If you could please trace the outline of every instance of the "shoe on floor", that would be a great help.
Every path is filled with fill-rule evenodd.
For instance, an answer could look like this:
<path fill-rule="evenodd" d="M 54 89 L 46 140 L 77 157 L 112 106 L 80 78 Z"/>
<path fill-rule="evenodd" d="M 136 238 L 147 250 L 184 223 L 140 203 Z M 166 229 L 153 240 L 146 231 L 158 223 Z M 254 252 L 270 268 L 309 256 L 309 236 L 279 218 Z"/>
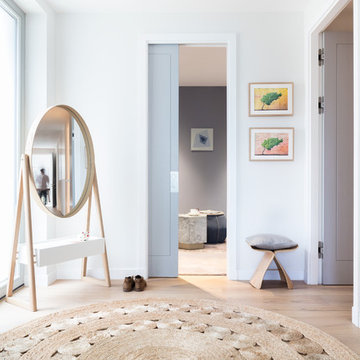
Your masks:
<path fill-rule="evenodd" d="M 142 276 L 138 275 L 136 275 L 135 278 L 135 291 L 144 291 L 144 290 L 147 285 L 146 281 L 145 280 Z"/>
<path fill-rule="evenodd" d="M 123 284 L 123 291 L 125 292 L 129 292 L 133 290 L 135 286 L 135 282 L 133 277 L 131 276 L 127 276 L 129 277 L 125 277 Z"/>

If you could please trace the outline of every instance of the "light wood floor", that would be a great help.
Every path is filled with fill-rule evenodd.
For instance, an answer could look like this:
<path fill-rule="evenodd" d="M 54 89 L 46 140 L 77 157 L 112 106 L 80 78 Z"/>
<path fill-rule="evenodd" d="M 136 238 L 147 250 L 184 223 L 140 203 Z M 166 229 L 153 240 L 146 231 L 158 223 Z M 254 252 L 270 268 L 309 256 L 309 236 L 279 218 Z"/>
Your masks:
<path fill-rule="evenodd" d="M 0 302 L 0 333 L 18 325 L 47 314 L 67 308 L 98 302 L 125 299 L 133 299 L 154 297 L 204 299 L 217 299 L 250 305 L 277 312 L 305 322 L 319 328 L 337 338 L 356 352 L 360 354 L 360 329 L 351 324 L 352 287 L 346 286 L 308 286 L 301 282 L 294 282 L 294 290 L 288 290 L 283 287 L 279 287 L 279 282 L 268 282 L 263 290 L 255 290 L 247 282 L 231 281 L 222 276 L 183 276 L 176 279 L 170 279 L 158 278 L 149 280 L 147 290 L 142 293 L 123 293 L 121 286 L 123 281 L 113 281 L 113 287 L 108 288 L 86 282 L 65 280 L 59 281 L 47 288 L 38 288 L 38 300 L 40 311 L 33 313 L 18 308 L 4 302 Z M 16 296 L 23 298 L 29 293 L 27 288 L 19 290 Z"/>
<path fill-rule="evenodd" d="M 226 254 L 226 242 L 221 244 L 205 244 L 205 247 L 202 249 L 191 250 L 179 249 L 178 262 L 178 270 L 180 275 L 226 275 L 226 267 L 227 263 Z"/>

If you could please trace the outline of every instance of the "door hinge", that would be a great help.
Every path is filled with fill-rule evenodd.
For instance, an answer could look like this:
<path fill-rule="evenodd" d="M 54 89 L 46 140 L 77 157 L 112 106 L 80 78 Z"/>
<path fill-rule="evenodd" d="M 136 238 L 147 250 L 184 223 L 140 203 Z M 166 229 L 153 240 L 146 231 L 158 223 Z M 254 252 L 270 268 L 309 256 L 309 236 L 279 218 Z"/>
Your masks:
<path fill-rule="evenodd" d="M 325 110 L 325 103 L 324 96 L 319 96 L 318 101 L 318 112 L 319 114 L 323 114 Z"/>
<path fill-rule="evenodd" d="M 321 241 L 319 241 L 318 244 L 318 257 L 319 259 L 323 259 L 324 253 L 323 255 L 323 251 L 324 243 Z"/>
<path fill-rule="evenodd" d="M 325 62 L 325 53 L 324 48 L 318 50 L 318 62 L 319 66 L 323 66 Z"/>

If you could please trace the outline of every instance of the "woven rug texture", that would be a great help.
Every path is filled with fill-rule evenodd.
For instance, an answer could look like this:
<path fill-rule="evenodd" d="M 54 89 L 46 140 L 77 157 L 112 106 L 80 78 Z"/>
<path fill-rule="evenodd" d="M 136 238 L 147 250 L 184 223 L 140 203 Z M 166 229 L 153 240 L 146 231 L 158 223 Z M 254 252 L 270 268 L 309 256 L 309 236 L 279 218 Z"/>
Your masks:
<path fill-rule="evenodd" d="M 235 305 L 226 302 L 203 300 L 149 299 L 136 301 L 122 301 L 96 304 L 59 312 L 24 325 L 0 335 L 0 359 L 63 360 L 106 360 L 127 359 L 125 360 L 158 359 L 185 360 L 190 359 L 217 360 L 235 359 L 258 360 L 287 360 L 291 359 L 314 360 L 356 360 L 360 357 L 336 339 L 309 325 L 275 313 L 251 307 Z"/>

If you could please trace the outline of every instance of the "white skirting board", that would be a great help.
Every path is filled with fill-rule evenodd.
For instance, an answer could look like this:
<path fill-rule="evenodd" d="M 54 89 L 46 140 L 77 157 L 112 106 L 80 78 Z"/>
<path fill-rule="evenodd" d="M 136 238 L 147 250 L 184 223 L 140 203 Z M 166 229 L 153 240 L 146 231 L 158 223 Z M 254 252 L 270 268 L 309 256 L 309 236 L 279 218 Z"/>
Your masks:
<path fill-rule="evenodd" d="M 110 268 L 111 279 L 119 279 L 123 280 L 125 276 L 136 275 L 138 274 L 144 276 L 145 272 L 145 268 Z M 74 269 L 65 268 L 67 269 L 58 267 L 57 274 L 57 279 L 73 279 L 73 280 L 82 278 L 78 272 L 78 266 L 74 266 Z M 249 281 L 252 276 L 255 270 L 238 270 L 236 279 L 231 280 L 245 281 Z M 300 271 L 292 271 L 285 269 L 292 280 L 297 280 L 304 281 L 304 272 Z M 90 275 L 100 279 L 104 278 L 103 270 L 102 266 L 97 268 L 89 268 L 88 271 Z M 265 280 L 278 280 L 280 275 L 276 272 L 268 272 L 265 277 Z"/>
<path fill-rule="evenodd" d="M 352 308 L 352 321 L 355 326 L 360 327 L 360 309 L 354 306 Z"/>
<path fill-rule="evenodd" d="M 55 266 L 55 270 L 52 266 L 40 268 L 36 268 L 36 276 L 40 286 L 47 286 L 52 284 L 56 279 L 81 280 L 81 275 L 78 269 L 81 260 L 77 260 L 73 267 L 64 268 L 63 266 Z M 111 279 L 119 279 L 123 280 L 125 276 L 136 275 L 138 274 L 144 276 L 145 272 L 145 268 L 110 268 Z M 238 270 L 236 274 L 236 279 L 231 280 L 247 281 L 251 278 L 255 270 Z M 98 267 L 94 268 L 89 268 L 88 271 L 89 275 L 99 279 L 104 279 L 104 272 L 102 267 Z M 299 271 L 286 270 L 292 280 L 304 280 L 304 272 Z M 265 276 L 264 280 L 278 280 L 280 275 L 276 272 L 268 272 Z M 353 319 L 355 313 L 359 314 L 360 312 L 353 308 Z"/>
<path fill-rule="evenodd" d="M 81 280 L 81 275 L 79 271 L 79 267 L 81 263 L 81 259 L 79 261 L 74 262 L 74 266 L 71 268 L 65 268 L 58 265 L 47 266 L 41 267 L 35 267 L 35 272 L 36 282 L 38 286 L 42 287 L 46 287 L 51 285 L 57 280 Z M 145 268 L 110 268 L 111 278 L 114 279 L 123 280 L 125 276 L 138 275 L 144 276 L 145 272 Z M 88 268 L 88 274 L 98 279 L 104 279 L 104 272 L 103 267 L 99 267 L 95 268 Z M 25 272 L 24 280 L 25 286 L 28 286 L 28 277 Z"/>
<path fill-rule="evenodd" d="M 48 286 L 58 279 L 77 280 L 81 280 L 81 275 L 78 269 L 80 263 L 79 259 L 79 264 L 77 264 L 71 268 L 65 268 L 61 266 L 36 268 L 36 279 L 39 286 Z M 137 275 L 138 274 L 144 276 L 145 272 L 145 268 L 110 268 L 111 278 L 123 280 L 125 276 Z M 236 278 L 231 280 L 247 281 L 251 278 L 255 270 L 238 270 Z M 95 268 L 89 268 L 88 271 L 89 275 L 99 279 L 104 279 L 104 272 L 102 267 Z M 301 271 L 287 271 L 292 280 L 304 280 L 304 273 Z M 276 272 L 268 272 L 265 276 L 264 280 L 279 280 L 279 274 Z M 354 314 L 360 314 L 360 310 L 358 310 L 353 307 L 353 320 L 354 318 Z M 26 278 L 25 280 L 25 285 L 27 285 Z"/>
<path fill-rule="evenodd" d="M 125 276 L 138 275 L 144 276 L 145 272 L 145 268 L 110 268 L 111 279 L 119 279 L 123 280 Z M 78 266 L 73 268 L 75 269 L 63 268 L 58 267 L 57 274 L 57 279 L 71 279 L 73 280 L 81 278 L 80 274 L 78 270 Z M 102 266 L 97 268 L 89 268 L 88 271 L 89 275 L 99 279 L 104 279 L 104 272 Z"/>

